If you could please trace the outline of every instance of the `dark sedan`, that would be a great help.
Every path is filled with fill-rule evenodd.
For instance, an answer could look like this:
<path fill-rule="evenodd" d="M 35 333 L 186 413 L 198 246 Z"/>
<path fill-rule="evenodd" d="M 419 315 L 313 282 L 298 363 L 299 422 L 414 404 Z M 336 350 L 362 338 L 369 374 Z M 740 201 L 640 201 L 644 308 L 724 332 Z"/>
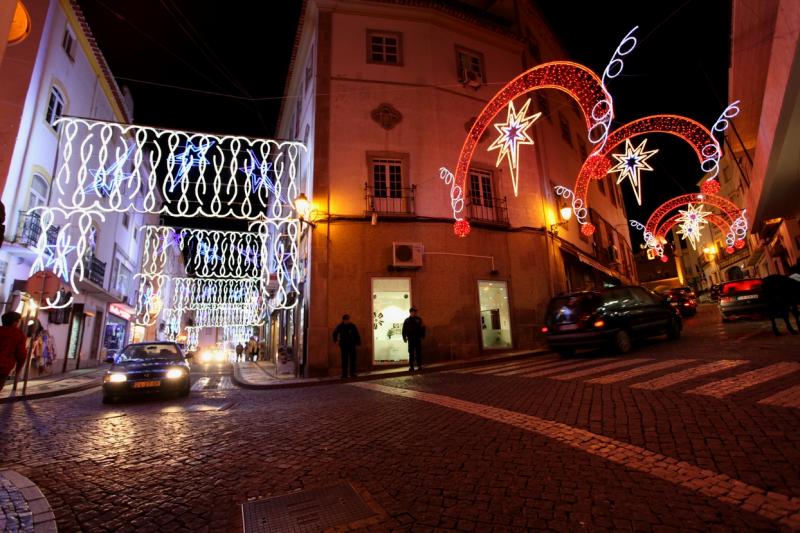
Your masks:
<path fill-rule="evenodd" d="M 112 365 L 104 376 L 103 391 L 103 403 L 112 403 L 120 398 L 141 394 L 164 393 L 173 393 L 186 397 L 190 391 L 190 367 L 187 359 L 177 344 L 169 342 L 132 343 L 118 354 L 107 359 Z"/>
<path fill-rule="evenodd" d="M 546 322 L 542 330 L 546 335 L 548 347 L 564 356 L 573 354 L 576 349 L 610 346 L 620 353 L 626 353 L 632 348 L 632 339 L 665 334 L 671 339 L 679 339 L 682 328 L 682 321 L 679 313 L 664 299 L 640 286 L 612 287 L 599 291 L 569 293 L 557 296 L 550 301 L 546 316 Z"/>
<path fill-rule="evenodd" d="M 726 322 L 739 317 L 761 317 L 766 311 L 767 305 L 761 293 L 762 279 L 745 279 L 727 282 L 722 284 L 720 288 L 719 307 L 723 322 Z"/>
<path fill-rule="evenodd" d="M 697 312 L 697 299 L 695 293 L 688 287 L 680 287 L 678 288 L 669 289 L 664 295 L 668 302 L 679 311 L 682 316 L 694 316 Z"/>

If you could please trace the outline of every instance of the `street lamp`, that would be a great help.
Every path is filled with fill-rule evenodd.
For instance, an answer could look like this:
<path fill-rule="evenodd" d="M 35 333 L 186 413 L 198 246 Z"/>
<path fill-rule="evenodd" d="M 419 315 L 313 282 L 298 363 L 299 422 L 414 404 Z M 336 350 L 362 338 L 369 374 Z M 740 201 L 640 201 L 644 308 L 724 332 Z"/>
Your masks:
<path fill-rule="evenodd" d="M 563 206 L 560 210 L 561 217 L 564 221 L 568 221 L 571 219 L 572 213 L 572 208 L 568 206 L 564 207 Z"/>
<path fill-rule="evenodd" d="M 550 231 L 555 235 L 557 235 L 559 225 L 560 226 L 565 226 L 571 218 L 572 214 L 572 208 L 568 206 L 564 206 L 559 210 L 560 220 L 557 222 L 550 225 Z"/>
<path fill-rule="evenodd" d="M 304 193 L 300 193 L 298 197 L 294 200 L 294 205 L 297 212 L 298 216 L 301 220 L 306 218 L 310 214 L 311 208 L 311 204 L 310 202 Z"/>

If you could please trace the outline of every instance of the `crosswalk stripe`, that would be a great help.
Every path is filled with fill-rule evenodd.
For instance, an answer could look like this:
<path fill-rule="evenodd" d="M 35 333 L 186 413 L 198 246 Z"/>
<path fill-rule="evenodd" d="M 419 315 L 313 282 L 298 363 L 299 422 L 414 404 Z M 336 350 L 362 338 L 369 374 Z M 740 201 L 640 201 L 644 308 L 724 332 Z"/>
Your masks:
<path fill-rule="evenodd" d="M 558 358 L 548 358 L 550 359 L 534 362 L 530 362 L 525 365 L 518 365 L 511 367 L 506 367 L 497 369 L 487 372 L 480 372 L 483 373 L 497 375 L 514 375 L 529 370 L 536 369 L 556 364 L 562 361 Z"/>
<path fill-rule="evenodd" d="M 571 363 L 569 361 L 557 360 L 555 361 L 551 361 L 538 365 L 521 368 L 495 373 L 495 375 L 500 376 L 516 376 L 525 375 L 529 372 L 536 371 L 544 369 L 558 366 L 562 366 L 566 364 Z"/>
<path fill-rule="evenodd" d="M 201 377 L 192 385 L 191 390 L 194 391 L 199 391 L 204 390 L 204 389 L 208 383 L 210 378 L 208 377 Z"/>
<path fill-rule="evenodd" d="M 758 404 L 771 405 L 785 407 L 791 407 L 800 408 L 800 385 L 796 385 L 757 402 Z"/>
<path fill-rule="evenodd" d="M 710 374 L 719 372 L 739 366 L 748 363 L 744 360 L 720 360 L 714 362 L 672 373 L 649 380 L 632 384 L 631 388 L 650 390 L 656 390 L 661 389 Z"/>
<path fill-rule="evenodd" d="M 537 358 L 533 362 L 529 359 L 524 361 L 517 361 L 497 363 L 486 366 L 473 367 L 455 370 L 455 372 L 460 373 L 482 374 L 501 369 L 514 367 L 523 365 L 534 364 L 544 360 L 553 360 L 558 359 L 554 356 L 548 356 L 544 358 Z"/>
<path fill-rule="evenodd" d="M 721 398 L 748 388 L 800 371 L 800 363 L 794 362 L 781 362 L 721 380 L 709 383 L 688 391 L 686 393 L 708 396 L 716 398 Z"/>
<path fill-rule="evenodd" d="M 618 361 L 595 367 L 589 368 L 554 376 L 551 376 L 551 379 L 562 380 L 566 380 L 579 378 L 623 367 L 630 366 L 650 361 L 650 359 L 627 359 Z"/>
<path fill-rule="evenodd" d="M 598 384 L 609 384 L 627 380 L 635 377 L 685 364 L 696 361 L 695 359 L 674 359 L 654 363 L 623 371 L 587 380 L 587 383 Z"/>
<path fill-rule="evenodd" d="M 576 369 L 585 367 L 589 365 L 596 365 L 601 362 L 613 361 L 617 359 L 601 358 L 603 359 L 596 359 L 574 363 L 570 363 L 566 361 L 562 364 L 557 365 L 553 365 L 553 368 L 520 374 L 523 377 L 540 377 L 558 373 L 562 371 Z"/>

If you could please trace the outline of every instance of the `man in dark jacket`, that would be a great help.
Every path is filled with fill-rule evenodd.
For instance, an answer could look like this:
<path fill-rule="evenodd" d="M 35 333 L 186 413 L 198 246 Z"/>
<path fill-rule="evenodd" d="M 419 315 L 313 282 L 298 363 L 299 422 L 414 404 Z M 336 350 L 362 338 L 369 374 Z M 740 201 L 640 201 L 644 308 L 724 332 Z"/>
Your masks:
<path fill-rule="evenodd" d="M 19 324 L 21 317 L 20 313 L 12 312 L 3 314 L 1 319 L 2 325 L 0 328 L 0 390 L 2 390 L 8 377 L 15 366 L 17 376 L 24 366 L 26 358 L 26 339 L 24 334 L 19 328 Z"/>
<path fill-rule="evenodd" d="M 410 371 L 414 371 L 415 360 L 418 370 L 422 370 L 421 343 L 425 336 L 425 326 L 421 318 L 417 314 L 417 310 L 414 306 L 409 309 L 410 316 L 403 322 L 402 334 L 403 340 L 408 343 L 409 359 Z"/>
<path fill-rule="evenodd" d="M 342 378 L 356 377 L 356 347 L 361 345 L 360 336 L 356 326 L 351 322 L 348 314 L 342 315 L 342 321 L 335 329 L 333 333 L 333 339 L 334 343 L 338 343 L 341 351 L 342 373 Z"/>

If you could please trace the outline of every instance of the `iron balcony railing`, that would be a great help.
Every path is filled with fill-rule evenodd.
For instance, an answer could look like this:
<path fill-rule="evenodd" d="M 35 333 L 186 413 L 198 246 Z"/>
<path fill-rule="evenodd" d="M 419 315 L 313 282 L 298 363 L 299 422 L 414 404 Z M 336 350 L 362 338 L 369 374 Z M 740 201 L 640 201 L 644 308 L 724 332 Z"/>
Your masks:
<path fill-rule="evenodd" d="M 475 197 L 467 196 L 465 204 L 465 217 L 471 221 L 495 224 L 500 225 L 508 225 L 509 223 L 506 198 L 492 197 Z"/>
<path fill-rule="evenodd" d="M 415 186 L 406 188 L 396 187 L 375 187 L 368 184 L 365 187 L 366 209 L 367 213 L 410 215 L 415 214 Z"/>
<path fill-rule="evenodd" d="M 20 211 L 19 218 L 19 225 L 16 238 L 16 242 L 25 246 L 36 246 L 42 233 L 41 218 L 38 213 L 32 213 L 25 211 Z M 52 226 L 47 230 L 47 245 L 55 245 L 60 227 Z"/>
<path fill-rule="evenodd" d="M 106 263 L 98 259 L 91 253 L 85 256 L 84 261 L 84 277 L 100 287 L 103 287 L 106 267 Z"/>

